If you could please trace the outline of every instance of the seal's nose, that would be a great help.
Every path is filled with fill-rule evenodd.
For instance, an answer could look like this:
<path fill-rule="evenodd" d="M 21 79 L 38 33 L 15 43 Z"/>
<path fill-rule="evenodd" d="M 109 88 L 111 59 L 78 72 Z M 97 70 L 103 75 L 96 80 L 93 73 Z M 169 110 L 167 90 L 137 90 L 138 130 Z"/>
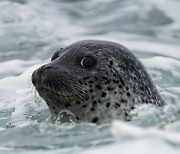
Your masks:
<path fill-rule="evenodd" d="M 46 73 L 50 73 L 50 71 L 48 72 L 49 71 L 47 70 L 51 70 L 52 66 L 47 64 L 45 65 L 44 65 L 37 69 L 33 72 L 32 77 L 31 79 L 34 86 L 36 87 L 41 83 L 41 79 L 43 75 L 43 73 L 44 75 L 46 71 Z"/>
<path fill-rule="evenodd" d="M 32 75 L 31 80 L 34 86 L 36 87 L 37 85 L 37 83 L 39 79 L 39 74 L 38 76 L 39 72 L 38 74 L 38 69 L 34 71 Z"/>

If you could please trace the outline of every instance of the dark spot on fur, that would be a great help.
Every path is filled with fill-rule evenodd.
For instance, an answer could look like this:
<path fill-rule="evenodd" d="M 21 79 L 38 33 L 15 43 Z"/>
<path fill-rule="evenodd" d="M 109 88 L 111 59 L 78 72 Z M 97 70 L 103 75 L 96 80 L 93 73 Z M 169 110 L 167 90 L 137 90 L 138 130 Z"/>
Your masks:
<path fill-rule="evenodd" d="M 156 100 L 156 97 L 155 96 L 151 97 L 154 99 L 152 100 Z"/>
<path fill-rule="evenodd" d="M 93 107 L 92 106 L 91 111 L 95 111 L 95 108 Z"/>
<path fill-rule="evenodd" d="M 99 90 L 101 90 L 103 88 L 99 85 L 94 86 Z"/>
<path fill-rule="evenodd" d="M 134 110 L 136 108 L 133 106 L 132 105 L 131 110 Z"/>
<path fill-rule="evenodd" d="M 83 105 L 82 108 L 86 108 L 87 106 L 88 105 Z"/>
<path fill-rule="evenodd" d="M 115 108 L 119 108 L 120 106 L 120 104 L 119 103 L 115 103 Z"/>
<path fill-rule="evenodd" d="M 120 84 L 119 87 L 120 89 L 124 87 Z"/>
<path fill-rule="evenodd" d="M 93 89 L 91 89 L 88 91 L 92 93 L 93 91 Z"/>
<path fill-rule="evenodd" d="M 113 76 L 117 78 L 119 76 L 115 73 L 113 73 Z"/>
<path fill-rule="evenodd" d="M 54 105 L 52 108 L 53 109 L 55 109 Z"/>
<path fill-rule="evenodd" d="M 116 71 L 115 70 L 115 68 L 112 68 L 112 72 Z"/>
<path fill-rule="evenodd" d="M 133 92 L 136 93 L 136 87 L 133 87 Z"/>
<path fill-rule="evenodd" d="M 70 105 L 70 103 L 65 103 L 64 105 L 67 109 Z"/>
<path fill-rule="evenodd" d="M 119 77 L 119 80 L 122 86 L 125 86 L 125 83 L 121 77 Z"/>
<path fill-rule="evenodd" d="M 110 91 L 114 90 L 114 88 L 112 87 L 107 87 L 107 90 Z"/>
<path fill-rule="evenodd" d="M 150 90 L 149 89 L 147 85 L 145 87 L 146 91 Z"/>
<path fill-rule="evenodd" d="M 91 99 L 94 99 L 96 97 L 93 95 L 92 94 Z"/>
<path fill-rule="evenodd" d="M 128 92 L 127 91 L 127 96 L 130 97 L 130 93 Z"/>
<path fill-rule="evenodd" d="M 81 84 L 83 84 L 83 82 L 81 80 L 77 81 Z"/>
<path fill-rule="evenodd" d="M 129 117 L 129 115 L 126 111 L 125 113 L 125 116 L 128 117 Z"/>
<path fill-rule="evenodd" d="M 118 74 L 120 73 L 116 70 L 114 71 Z"/>
<path fill-rule="evenodd" d="M 147 92 L 149 96 L 150 94 L 151 96 L 150 90 L 149 92 L 149 88 Z"/>
<path fill-rule="evenodd" d="M 108 64 L 108 67 L 111 68 L 112 68 L 112 66 Z"/>
<path fill-rule="evenodd" d="M 108 78 L 104 76 L 101 76 L 103 80 L 108 80 Z"/>
<path fill-rule="evenodd" d="M 143 91 L 144 91 L 144 87 L 142 86 L 140 86 L 140 90 Z"/>
<path fill-rule="evenodd" d="M 106 102 L 106 107 L 109 108 L 110 106 L 110 102 L 108 102 L 107 104 Z"/>
<path fill-rule="evenodd" d="M 111 83 L 111 79 L 109 79 L 105 81 L 105 84 L 110 84 Z"/>
<path fill-rule="evenodd" d="M 126 67 L 125 66 L 121 66 L 121 64 L 120 64 L 117 66 L 121 67 L 124 72 L 126 69 Z"/>
<path fill-rule="evenodd" d="M 113 65 L 113 61 L 111 59 L 109 63 L 111 67 Z"/>
<path fill-rule="evenodd" d="M 99 119 L 97 118 L 99 117 L 95 117 L 92 119 L 92 123 L 97 123 Z"/>
<path fill-rule="evenodd" d="M 86 80 L 89 79 L 89 76 L 85 77 L 82 79 Z"/>
<path fill-rule="evenodd" d="M 82 93 L 84 92 L 80 90 L 79 89 L 79 93 L 83 94 Z"/>
<path fill-rule="evenodd" d="M 97 101 L 94 101 L 92 103 L 94 107 L 97 103 Z"/>
<path fill-rule="evenodd" d="M 90 97 L 88 95 L 85 99 L 85 101 L 88 101 Z"/>
<path fill-rule="evenodd" d="M 95 82 L 91 80 L 87 83 L 93 83 Z"/>
<path fill-rule="evenodd" d="M 134 80 L 138 80 L 136 79 L 138 78 L 134 77 L 133 76 Z"/>
<path fill-rule="evenodd" d="M 117 80 L 113 80 L 114 83 L 119 83 L 119 81 Z"/>
<path fill-rule="evenodd" d="M 123 99 L 119 100 L 123 103 L 127 103 L 127 100 Z"/>
<path fill-rule="evenodd" d="M 78 104 L 78 105 L 82 102 L 77 101 L 76 100 L 76 104 Z"/>
<path fill-rule="evenodd" d="M 101 96 L 104 97 L 106 96 L 106 93 L 104 92 L 102 92 Z"/>
<path fill-rule="evenodd" d="M 131 68 L 129 68 L 130 72 L 133 72 L 133 69 Z"/>

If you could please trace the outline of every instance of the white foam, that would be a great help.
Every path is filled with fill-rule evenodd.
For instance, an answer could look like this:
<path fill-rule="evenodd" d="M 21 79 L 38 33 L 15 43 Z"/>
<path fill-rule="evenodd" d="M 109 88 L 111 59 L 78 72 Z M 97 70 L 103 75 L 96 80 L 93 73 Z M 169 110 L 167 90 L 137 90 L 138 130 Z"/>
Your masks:
<path fill-rule="evenodd" d="M 1 94 L 0 97 L 1 103 L 0 105 L 1 107 L 5 105 L 8 106 L 6 105 L 10 105 L 6 103 L 9 102 L 13 102 L 14 98 L 15 100 L 16 92 L 19 90 L 27 89 L 27 88 L 31 89 L 32 88 L 31 77 L 33 71 L 37 68 L 43 64 L 40 64 L 33 66 L 28 69 L 19 76 L 14 76 L 8 77 L 1 79 L 0 80 L 0 86 L 1 84 L 0 90 Z"/>
<path fill-rule="evenodd" d="M 33 89 L 26 89 L 20 90 L 16 92 L 16 96 L 15 100 L 13 104 L 13 106 L 15 109 L 13 113 L 12 114 L 11 118 L 11 122 L 13 125 L 20 126 L 22 124 L 27 124 L 30 120 L 32 123 L 31 118 L 31 116 L 35 115 L 36 113 L 40 112 L 45 109 L 47 109 L 47 106 L 44 101 L 40 98 L 33 88 Z"/>
<path fill-rule="evenodd" d="M 169 70 L 173 69 L 173 70 L 178 68 L 179 70 L 180 68 L 180 61 L 175 59 L 171 58 L 156 56 L 157 57 L 154 57 L 146 59 L 141 59 L 141 60 L 145 66 L 147 66 L 149 68 L 160 69 L 165 70 Z"/>
<path fill-rule="evenodd" d="M 108 153 L 117 154 L 121 154 L 119 153 L 128 154 L 133 154 L 131 153 L 140 154 L 175 154 L 179 154 L 179 152 L 180 151 L 176 150 L 166 143 L 160 140 L 155 139 L 151 139 L 147 140 L 148 139 L 141 139 L 143 140 L 130 141 L 132 142 L 124 143 L 115 143 L 111 145 L 109 145 L 105 147 L 97 148 L 92 150 L 88 150 L 84 152 L 80 153 L 83 154 L 110 154 Z"/>
<path fill-rule="evenodd" d="M 179 153 L 178 146 L 176 149 L 173 145 L 172 147 L 171 144 L 176 145 L 180 145 L 180 137 L 179 133 L 167 132 L 164 131 L 151 128 L 149 129 L 145 129 L 127 124 L 127 123 L 116 121 L 114 121 L 112 125 L 112 133 L 116 140 L 118 140 L 114 143 L 105 147 L 100 147 L 92 150 L 88 150 L 84 152 L 81 153 L 84 154 L 108 154 L 110 153 L 117 154 L 121 153 L 126 154 L 138 153 L 139 154 L 145 154 L 143 153 L 150 154 L 177 154 Z"/>
<path fill-rule="evenodd" d="M 9 76 L 13 76 L 17 74 L 23 73 L 26 69 L 35 64 L 40 63 L 40 61 L 38 60 L 32 60 L 28 61 L 15 59 L 16 60 L 11 60 L 3 62 L 0 63 L 0 77 L 4 77 L 5 75 L 5 77 Z"/>
<path fill-rule="evenodd" d="M 115 121 L 114 121 L 112 125 L 112 133 L 117 140 L 121 140 L 125 138 L 128 140 L 133 139 L 133 140 L 145 138 L 151 138 L 160 139 L 164 141 L 168 141 L 175 144 L 180 144 L 180 134 L 178 133 L 173 132 L 169 133 L 165 131 L 153 128 L 144 128 L 131 125 L 128 124 L 123 122 Z"/>

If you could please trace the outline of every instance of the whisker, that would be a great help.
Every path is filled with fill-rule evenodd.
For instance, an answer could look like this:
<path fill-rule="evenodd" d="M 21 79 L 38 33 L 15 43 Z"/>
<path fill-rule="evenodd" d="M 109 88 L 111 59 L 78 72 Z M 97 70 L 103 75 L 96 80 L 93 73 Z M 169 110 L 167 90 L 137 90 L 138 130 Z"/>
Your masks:
<path fill-rule="evenodd" d="M 81 92 L 82 92 L 90 97 L 94 96 L 93 94 L 89 93 L 81 87 L 80 87 L 76 84 L 71 84 L 71 82 L 69 83 L 73 86 L 71 87 L 73 90 L 75 86 L 76 90 L 81 90 Z M 93 100 L 95 100 L 98 104 L 99 101 L 94 97 Z M 90 106 L 92 107 L 92 104 L 91 103 L 87 101 Z M 81 93 L 81 95 L 82 95 L 82 94 Z M 83 96 L 84 96 L 84 95 L 83 94 Z"/>
<path fill-rule="evenodd" d="M 55 84 L 51 83 L 53 87 L 53 90 L 58 91 L 59 96 L 60 95 L 63 95 L 65 99 L 65 101 L 70 103 L 68 100 L 69 99 L 76 103 L 77 101 L 77 97 L 79 97 L 83 102 L 85 101 L 90 107 L 94 107 L 91 102 L 87 101 L 86 100 L 87 96 L 88 97 L 97 102 L 97 103 L 99 102 L 94 96 L 92 93 L 88 93 L 88 92 L 85 86 L 82 85 L 78 83 L 71 79 L 69 79 L 65 81 L 60 80 L 56 79 L 54 79 L 54 83 L 56 83 L 56 87 L 60 88 L 55 90 L 54 85 Z M 66 93 L 69 93 L 68 98 L 67 97 Z M 67 90 L 68 87 L 71 90 Z"/>
<path fill-rule="evenodd" d="M 85 99 L 83 97 L 85 96 L 81 94 L 76 92 L 77 91 L 72 91 L 77 95 L 83 100 Z M 67 83 L 63 82 L 63 84 L 67 85 L 68 87 L 69 85 Z M 70 88 L 73 90 L 71 86 Z"/>
<path fill-rule="evenodd" d="M 63 85 L 59 86 L 65 98 L 67 103 L 68 103 L 67 98 L 65 94 L 67 91 L 66 89 L 62 88 L 62 86 Z M 69 97 L 74 103 L 75 101 L 75 97 L 73 96 L 71 92 L 68 93 L 70 93 Z M 59 81 L 55 81 L 59 84 L 60 84 Z M 60 93 L 59 92 L 59 94 L 60 94 Z M 71 95 L 72 95 L 72 96 L 71 97 Z M 74 97 L 74 98 L 73 99 L 73 97 Z"/>

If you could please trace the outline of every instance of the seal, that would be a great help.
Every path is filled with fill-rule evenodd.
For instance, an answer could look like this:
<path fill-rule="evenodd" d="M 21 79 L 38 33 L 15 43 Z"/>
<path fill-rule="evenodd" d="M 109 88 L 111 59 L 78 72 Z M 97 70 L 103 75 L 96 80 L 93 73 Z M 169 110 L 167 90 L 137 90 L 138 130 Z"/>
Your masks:
<path fill-rule="evenodd" d="M 54 53 L 51 59 L 51 62 L 35 70 L 32 75 L 32 82 L 41 97 L 44 99 L 53 115 L 57 115 L 64 110 L 69 111 L 75 115 L 76 119 L 82 122 L 90 122 L 98 124 L 107 123 L 111 122 L 114 119 L 118 119 L 126 121 L 131 120 L 133 116 L 131 112 L 137 105 L 144 104 L 153 104 L 159 106 L 163 106 L 164 102 L 143 65 L 127 48 L 117 43 L 97 40 L 84 40 L 82 41 L 76 42 Z"/>

